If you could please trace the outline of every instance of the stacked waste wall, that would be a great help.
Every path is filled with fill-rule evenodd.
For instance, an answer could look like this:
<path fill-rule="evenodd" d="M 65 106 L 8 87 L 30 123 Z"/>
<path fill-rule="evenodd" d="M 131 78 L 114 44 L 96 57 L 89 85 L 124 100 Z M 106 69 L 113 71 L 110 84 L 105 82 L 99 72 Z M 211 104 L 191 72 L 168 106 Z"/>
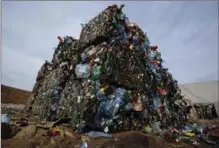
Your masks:
<path fill-rule="evenodd" d="M 107 8 L 89 22 L 83 26 L 79 40 L 69 36 L 62 38 L 58 36 L 59 42 L 51 62 L 46 61 L 40 70 L 33 90 L 34 94 L 27 105 L 26 109 L 41 117 L 42 120 L 50 121 L 54 121 L 60 118 L 67 117 L 71 118 L 71 125 L 79 132 L 84 132 L 89 129 L 97 129 L 106 132 L 110 132 L 122 130 L 139 130 L 147 125 L 151 125 L 155 131 L 159 132 L 161 128 L 166 128 L 172 126 L 182 126 L 187 120 L 187 113 L 186 102 L 183 101 L 177 82 L 168 71 L 168 69 L 162 66 L 163 61 L 157 45 L 150 45 L 147 34 L 140 29 L 138 25 L 130 21 L 122 11 L 123 6 L 112 5 Z"/>

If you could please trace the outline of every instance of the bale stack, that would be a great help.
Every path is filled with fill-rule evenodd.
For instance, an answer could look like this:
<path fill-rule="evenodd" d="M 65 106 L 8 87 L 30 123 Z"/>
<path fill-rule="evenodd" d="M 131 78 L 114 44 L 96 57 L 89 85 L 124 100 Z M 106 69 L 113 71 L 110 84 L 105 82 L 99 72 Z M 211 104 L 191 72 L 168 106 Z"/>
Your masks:
<path fill-rule="evenodd" d="M 180 94 L 180 90 L 177 83 L 167 69 L 162 66 L 163 61 L 157 45 L 151 46 L 146 33 L 141 30 L 138 25 L 129 21 L 122 11 L 123 6 L 112 5 L 106 9 L 84 26 L 81 32 L 80 39 L 76 40 L 71 37 L 66 37 L 63 42 L 61 37 L 59 37 L 60 42 L 54 54 L 52 63 L 45 63 L 39 75 L 34 90 L 35 95 L 30 104 L 32 113 L 39 115 L 42 120 L 53 121 L 63 117 L 70 117 L 72 127 L 83 133 L 89 130 L 101 130 L 105 132 L 110 132 L 122 130 L 140 130 L 150 125 L 154 131 L 159 132 L 163 129 L 172 126 L 182 126 L 187 120 L 186 104 Z"/>

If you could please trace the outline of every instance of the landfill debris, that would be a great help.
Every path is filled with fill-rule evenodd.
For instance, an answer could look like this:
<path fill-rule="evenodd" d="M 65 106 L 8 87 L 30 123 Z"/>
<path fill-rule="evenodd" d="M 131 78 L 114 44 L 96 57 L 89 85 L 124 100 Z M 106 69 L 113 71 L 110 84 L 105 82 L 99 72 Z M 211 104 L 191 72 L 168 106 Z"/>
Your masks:
<path fill-rule="evenodd" d="M 80 134 L 86 134 L 92 138 L 106 137 L 111 138 L 112 133 L 120 131 L 135 130 L 143 131 L 159 135 L 164 135 L 168 131 L 169 139 L 177 141 L 187 141 L 189 136 L 189 143 L 196 143 L 196 141 L 191 139 L 199 137 L 199 139 L 207 139 L 207 133 L 203 133 L 197 126 L 184 126 L 188 121 L 189 114 L 192 107 L 188 105 L 181 93 L 178 83 L 162 64 L 164 61 L 161 56 L 160 48 L 156 45 L 151 45 L 147 35 L 136 23 L 130 22 L 126 15 L 122 11 L 124 5 L 120 6 L 114 5 L 108 7 L 97 16 L 87 23 L 82 25 L 82 29 L 79 40 L 69 36 L 61 37 L 57 37 L 59 42 L 51 61 L 45 61 L 38 73 L 33 90 L 33 94 L 25 107 L 26 111 L 40 117 L 42 121 L 55 123 L 58 119 L 67 118 L 64 122 L 69 123 L 74 130 Z M 51 125 L 47 134 L 51 136 L 60 135 L 60 129 L 51 129 Z M 88 147 L 87 140 L 83 140 L 81 147 Z M 195 128 L 198 131 L 194 132 Z"/>
<path fill-rule="evenodd" d="M 217 136 L 217 134 L 215 134 L 219 128 L 219 125 L 211 126 L 201 126 L 196 124 L 190 125 L 192 124 L 188 124 L 184 126 L 184 129 L 177 129 L 175 128 L 168 131 L 164 134 L 165 139 L 169 141 L 174 141 L 179 142 L 179 141 L 190 144 L 197 145 L 198 145 L 198 142 L 203 141 L 209 144 L 216 144 L 217 140 L 219 140 L 219 132 Z"/>
<path fill-rule="evenodd" d="M 6 114 L 1 114 L 1 123 L 10 123 L 10 115 Z"/>
<path fill-rule="evenodd" d="M 195 103 L 194 106 L 196 110 L 198 118 L 201 119 L 207 119 L 211 120 L 217 118 L 218 118 L 218 117 L 215 107 L 213 103 Z"/>
<path fill-rule="evenodd" d="M 17 137 L 21 138 L 19 137 L 25 138 L 35 136 L 35 135 L 37 131 L 36 126 L 32 125 L 28 126 L 24 128 L 15 135 L 15 139 Z"/>
<path fill-rule="evenodd" d="M 22 118 L 20 120 L 20 126 L 23 127 L 28 125 L 28 119 Z"/>
<path fill-rule="evenodd" d="M 72 138 L 76 138 L 77 137 L 73 136 L 73 134 L 67 131 L 66 132 L 65 130 L 64 135 Z"/>
<path fill-rule="evenodd" d="M 147 125 L 144 129 L 144 132 L 149 133 L 153 132 L 152 131 L 152 128 L 148 126 Z"/>
<path fill-rule="evenodd" d="M 24 111 L 25 105 L 21 104 L 13 104 L 9 103 L 7 104 L 1 103 L 1 113 L 6 114 L 15 114 L 22 111 L 23 109 Z"/>
<path fill-rule="evenodd" d="M 79 41 L 67 36 L 63 40 L 59 37 L 59 42 L 51 64 L 47 60 L 39 72 L 37 79 L 38 86 L 43 85 L 34 89 L 34 92 L 37 93 L 34 100 L 32 111 L 39 115 L 43 119 L 50 121 L 56 120 L 62 116 L 68 116 L 72 117 L 72 126 L 76 128 L 78 126 L 84 126 L 81 124 L 86 124 L 102 128 L 105 132 L 116 130 L 120 130 L 123 119 L 131 115 L 132 121 L 131 126 L 135 129 L 142 129 L 142 124 L 144 120 L 147 124 L 153 121 L 157 126 L 166 126 L 172 124 L 183 124 L 186 120 L 185 114 L 179 105 L 174 105 L 174 101 L 182 100 L 177 83 L 162 65 L 161 53 L 158 50 L 158 46 L 150 46 L 147 35 L 134 23 L 126 22 L 127 19 L 120 9 L 115 5 L 105 10 L 95 18 L 88 23 L 83 27 Z M 89 112 L 94 117 L 87 117 L 85 112 Z M 181 114 L 183 118 L 176 119 Z M 78 57 L 75 61 L 72 57 Z M 87 106 L 92 102 L 93 106 Z M 67 114 L 64 112 L 70 110 Z M 126 34 L 125 37 L 121 34 Z M 172 120 L 176 122 L 169 122 Z"/>
<path fill-rule="evenodd" d="M 47 135 L 52 137 L 55 136 L 61 135 L 61 130 L 58 128 L 54 128 L 52 129 L 48 131 L 47 130 Z"/>
<path fill-rule="evenodd" d="M 88 148 L 88 144 L 89 143 L 85 142 L 79 147 L 82 148 Z"/>
<path fill-rule="evenodd" d="M 81 137 L 82 145 L 81 143 L 80 148 L 88 148 L 88 142 L 90 141 L 89 137 L 85 136 L 83 136 Z"/>
<path fill-rule="evenodd" d="M 90 137 L 95 139 L 100 138 L 113 138 L 112 134 L 107 134 L 103 132 L 91 131 L 85 134 Z"/>

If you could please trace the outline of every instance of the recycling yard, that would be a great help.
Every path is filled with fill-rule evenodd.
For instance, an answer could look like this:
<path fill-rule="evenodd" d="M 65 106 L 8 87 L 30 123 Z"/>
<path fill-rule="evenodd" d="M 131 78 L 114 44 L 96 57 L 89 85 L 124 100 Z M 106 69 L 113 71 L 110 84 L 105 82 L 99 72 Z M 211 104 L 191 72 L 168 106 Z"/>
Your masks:
<path fill-rule="evenodd" d="M 25 105 L 2 104 L 2 148 L 104 148 L 188 148 L 192 147 L 205 148 L 219 148 L 219 136 L 218 103 L 200 103 L 192 102 L 189 98 L 184 96 L 186 90 L 178 82 L 165 66 L 163 66 L 162 49 L 157 45 L 150 44 L 150 37 L 135 23 L 130 20 L 127 15 L 123 13 L 124 5 L 114 5 L 109 6 L 88 22 L 82 25 L 82 27 L 79 39 L 69 36 L 57 36 L 58 44 L 51 60 L 44 63 L 37 74 L 36 82 L 32 90 Z"/>

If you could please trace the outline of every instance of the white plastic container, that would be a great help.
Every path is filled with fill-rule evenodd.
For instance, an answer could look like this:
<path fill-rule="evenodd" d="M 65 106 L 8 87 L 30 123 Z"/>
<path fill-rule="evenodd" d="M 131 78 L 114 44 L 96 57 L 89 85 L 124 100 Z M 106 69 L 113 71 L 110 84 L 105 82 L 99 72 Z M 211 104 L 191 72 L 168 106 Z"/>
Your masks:
<path fill-rule="evenodd" d="M 10 123 L 10 119 L 11 119 L 9 115 L 5 114 L 1 114 L 1 123 Z"/>

